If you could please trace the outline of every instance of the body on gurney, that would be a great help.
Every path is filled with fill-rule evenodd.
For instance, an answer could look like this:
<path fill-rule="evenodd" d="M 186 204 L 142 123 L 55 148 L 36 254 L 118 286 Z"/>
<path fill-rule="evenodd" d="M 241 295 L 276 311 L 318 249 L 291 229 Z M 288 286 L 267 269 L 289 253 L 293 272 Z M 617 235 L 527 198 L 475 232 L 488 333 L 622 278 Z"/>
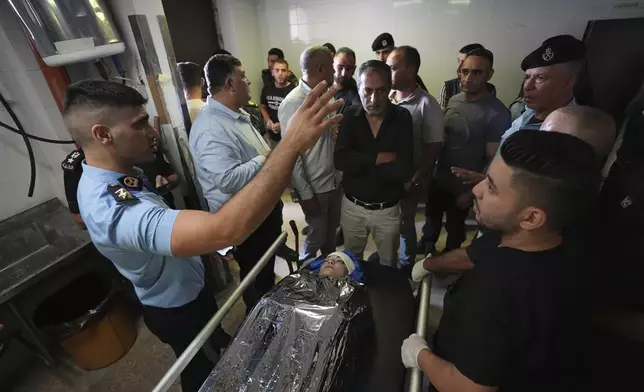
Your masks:
<path fill-rule="evenodd" d="M 215 368 L 201 390 L 208 391 L 321 391 L 353 390 L 347 386 L 354 380 L 353 374 L 358 371 L 354 368 L 360 352 L 359 341 L 369 335 L 363 332 L 368 329 L 368 299 L 364 284 L 359 281 L 363 275 L 359 261 L 347 252 L 333 252 L 324 259 L 318 258 L 296 273 L 286 277 L 254 307 L 241 327 L 236 337 Z"/>
<path fill-rule="evenodd" d="M 230 391 L 400 391 L 404 388 L 405 370 L 399 360 L 400 343 L 413 329 L 415 305 L 406 277 L 399 270 L 379 265 L 369 265 L 358 261 L 347 252 L 334 252 L 324 259 L 318 258 L 307 264 L 300 271 L 285 278 L 255 306 L 243 324 L 234 340 L 202 387 L 201 392 Z"/>

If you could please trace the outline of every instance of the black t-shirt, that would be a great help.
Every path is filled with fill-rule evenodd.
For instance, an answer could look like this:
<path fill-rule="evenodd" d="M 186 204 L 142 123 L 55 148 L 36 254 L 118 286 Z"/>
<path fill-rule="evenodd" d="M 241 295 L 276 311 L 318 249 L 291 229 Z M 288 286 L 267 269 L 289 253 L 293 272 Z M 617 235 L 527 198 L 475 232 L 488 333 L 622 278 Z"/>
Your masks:
<path fill-rule="evenodd" d="M 279 122 L 278 117 L 278 110 L 281 103 L 284 99 L 295 87 L 292 83 L 284 87 L 276 87 L 274 83 L 269 84 L 264 86 L 261 93 L 261 104 L 266 106 L 272 122 Z M 270 131 L 269 132 L 271 139 L 277 141 L 281 140 L 281 134 Z"/>
<path fill-rule="evenodd" d="M 449 288 L 445 297 L 443 315 L 433 341 L 435 354 L 453 364 L 461 373 L 478 384 L 499 387 L 499 392 L 556 391 L 570 391 L 578 381 L 581 351 L 585 336 L 582 332 L 586 323 L 587 308 L 580 301 L 583 297 L 579 282 L 577 258 L 568 246 L 564 245 L 542 252 L 525 252 L 514 248 L 498 247 L 500 235 L 491 232 L 474 241 L 472 251 L 467 251 L 476 267 L 463 273 L 462 277 Z"/>

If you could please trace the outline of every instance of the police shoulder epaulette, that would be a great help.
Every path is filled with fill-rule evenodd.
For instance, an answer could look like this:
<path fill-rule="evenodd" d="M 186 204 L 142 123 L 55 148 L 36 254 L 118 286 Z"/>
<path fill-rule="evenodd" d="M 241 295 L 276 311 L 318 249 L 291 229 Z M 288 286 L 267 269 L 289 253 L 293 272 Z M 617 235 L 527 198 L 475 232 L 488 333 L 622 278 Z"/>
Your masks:
<path fill-rule="evenodd" d="M 61 164 L 62 170 L 72 171 L 76 170 L 80 165 L 84 158 L 84 154 L 82 150 L 74 150 L 69 154 Z"/>
<path fill-rule="evenodd" d="M 137 200 L 139 199 L 133 195 L 120 184 L 109 184 L 108 187 L 108 191 L 117 202 L 119 203 Z"/>

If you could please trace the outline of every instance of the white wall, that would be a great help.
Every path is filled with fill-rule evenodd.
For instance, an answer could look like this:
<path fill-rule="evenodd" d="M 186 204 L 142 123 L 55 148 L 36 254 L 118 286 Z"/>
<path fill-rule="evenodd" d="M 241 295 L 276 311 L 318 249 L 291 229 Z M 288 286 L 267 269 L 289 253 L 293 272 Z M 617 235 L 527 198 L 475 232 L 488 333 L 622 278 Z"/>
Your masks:
<path fill-rule="evenodd" d="M 7 100 L 27 132 L 35 135 L 52 139 L 70 139 L 57 106 L 50 91 L 18 21 L 5 0 L 0 0 L 0 91 Z M 33 148 L 37 163 L 36 172 L 36 183 L 33 198 L 27 197 L 30 177 L 29 160 L 22 138 L 0 127 L 0 204 L 0 221 L 55 197 L 65 203 L 64 189 L 60 164 L 68 152 L 73 149 L 73 145 L 61 146 L 32 141 Z M 0 121 L 15 127 L 7 111 L 0 107 Z"/>
<path fill-rule="evenodd" d="M 217 7 L 219 19 L 218 21 L 223 41 L 223 47 L 241 60 L 244 66 L 246 74 L 251 81 L 251 91 L 253 99 L 258 103 L 261 90 L 261 70 L 266 67 L 266 54 L 268 50 L 263 48 L 261 44 L 263 40 L 262 34 L 265 34 L 260 23 L 265 17 L 259 13 L 258 0 L 213 0 L 213 5 Z"/>
<path fill-rule="evenodd" d="M 432 94 L 437 95 L 444 80 L 455 77 L 455 58 L 458 50 L 467 43 L 479 42 L 494 52 L 496 73 L 492 81 L 497 87 L 501 99 L 507 104 L 513 100 L 519 91 L 522 75 L 519 65 L 523 57 L 540 45 L 545 38 L 560 34 L 571 34 L 582 39 L 587 21 L 595 19 L 638 17 L 644 16 L 644 5 L 640 2 L 627 2 L 618 0 L 436 0 L 242 0 L 245 9 L 251 1 L 255 4 L 259 23 L 257 27 L 252 23 L 252 17 L 235 14 L 220 15 L 221 25 L 234 25 L 234 29 L 222 29 L 224 43 L 236 40 L 254 50 L 257 44 L 250 35 L 260 44 L 258 54 L 247 55 L 241 48 L 237 52 L 248 68 L 259 69 L 264 67 L 266 53 L 270 47 L 282 47 L 293 70 L 299 75 L 298 56 L 307 45 L 332 42 L 337 47 L 348 46 L 356 51 L 359 63 L 372 58 L 371 44 L 377 35 L 386 31 L 392 33 L 398 45 L 413 45 L 420 51 L 423 61 L 420 73 Z M 227 7 L 238 8 L 238 0 L 217 0 L 220 10 Z M 632 7 L 625 7 L 624 3 L 632 3 Z"/>

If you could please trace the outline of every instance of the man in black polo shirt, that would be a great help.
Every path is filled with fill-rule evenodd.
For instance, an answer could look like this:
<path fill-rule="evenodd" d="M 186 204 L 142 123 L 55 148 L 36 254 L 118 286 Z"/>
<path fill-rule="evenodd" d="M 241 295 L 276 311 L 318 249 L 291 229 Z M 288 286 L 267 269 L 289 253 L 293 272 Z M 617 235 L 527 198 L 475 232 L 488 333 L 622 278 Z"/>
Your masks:
<path fill-rule="evenodd" d="M 346 195 L 342 203 L 341 225 L 344 233 L 345 247 L 361 259 L 369 233 L 373 236 L 382 265 L 396 266 L 399 243 L 400 201 L 404 194 L 404 183 L 409 181 L 413 173 L 413 122 L 409 111 L 390 102 L 388 96 L 391 87 L 391 70 L 384 62 L 371 60 L 361 64 L 358 74 L 358 88 L 362 105 L 346 108 L 337 137 L 334 158 L 336 169 L 343 171 L 342 186 Z"/>
<path fill-rule="evenodd" d="M 486 179 L 474 188 L 476 219 L 489 230 L 466 250 L 469 259 L 462 260 L 463 275 L 448 291 L 445 297 L 443 314 L 431 350 L 420 336 L 414 334 L 402 344 L 403 361 L 407 367 L 419 367 L 427 374 L 435 391 L 521 391 L 571 391 L 579 381 L 580 354 L 588 308 L 584 301 L 588 296 L 585 285 L 582 243 L 563 235 L 563 231 L 576 224 L 586 215 L 598 191 L 600 179 L 599 166 L 593 150 L 588 144 L 573 136 L 555 132 L 519 131 L 507 139 L 489 168 Z M 430 257 L 414 268 L 413 277 L 418 280 L 430 269 L 436 268 L 435 258 Z"/>

